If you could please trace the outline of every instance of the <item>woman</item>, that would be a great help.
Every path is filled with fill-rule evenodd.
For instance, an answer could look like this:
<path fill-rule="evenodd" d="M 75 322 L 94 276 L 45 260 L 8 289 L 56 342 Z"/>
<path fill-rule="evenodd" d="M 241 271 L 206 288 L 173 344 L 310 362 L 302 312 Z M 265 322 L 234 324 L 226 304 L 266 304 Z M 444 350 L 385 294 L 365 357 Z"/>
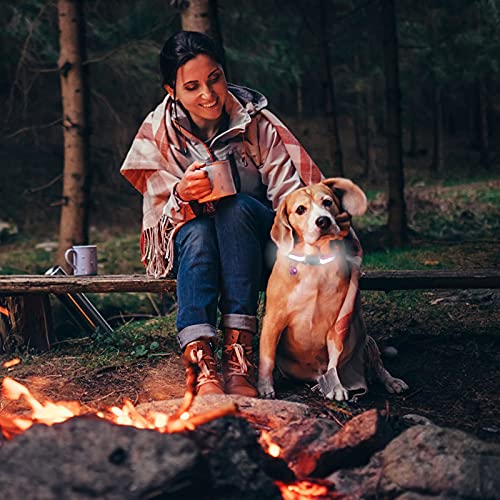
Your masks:
<path fill-rule="evenodd" d="M 186 362 L 194 364 L 197 371 L 197 394 L 222 394 L 257 395 L 252 358 L 252 339 L 257 330 L 256 316 L 259 290 L 263 276 L 263 258 L 276 208 L 288 193 L 306 184 L 319 181 L 322 176 L 302 147 L 278 119 L 266 110 L 267 100 L 259 93 L 246 88 L 227 84 L 223 70 L 221 54 L 213 41 L 202 33 L 180 32 L 168 39 L 160 53 L 160 67 L 167 98 L 144 120 L 121 169 L 122 174 L 144 195 L 141 246 L 147 273 L 159 277 L 166 277 L 172 270 L 177 274 L 178 337 Z M 206 203 L 197 202 L 211 193 L 212 186 L 203 166 L 216 160 L 230 161 L 237 194 Z M 224 340 L 222 363 L 224 388 L 218 376 L 213 351 L 213 343 L 217 337 L 216 330 L 217 307 L 220 309 Z"/>

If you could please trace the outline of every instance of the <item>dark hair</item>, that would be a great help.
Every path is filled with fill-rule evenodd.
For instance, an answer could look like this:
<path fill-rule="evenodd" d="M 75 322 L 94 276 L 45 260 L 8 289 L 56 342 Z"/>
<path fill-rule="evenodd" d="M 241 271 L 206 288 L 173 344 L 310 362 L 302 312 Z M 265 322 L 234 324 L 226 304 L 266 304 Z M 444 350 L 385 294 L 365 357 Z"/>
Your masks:
<path fill-rule="evenodd" d="M 198 32 L 184 31 L 180 31 L 169 38 L 165 43 L 160 53 L 160 70 L 162 78 L 162 83 L 170 86 L 175 89 L 175 82 L 178 69 L 190 60 L 201 54 L 204 54 L 212 58 L 219 64 L 223 65 L 223 58 L 221 49 L 215 41 L 206 35 Z"/>

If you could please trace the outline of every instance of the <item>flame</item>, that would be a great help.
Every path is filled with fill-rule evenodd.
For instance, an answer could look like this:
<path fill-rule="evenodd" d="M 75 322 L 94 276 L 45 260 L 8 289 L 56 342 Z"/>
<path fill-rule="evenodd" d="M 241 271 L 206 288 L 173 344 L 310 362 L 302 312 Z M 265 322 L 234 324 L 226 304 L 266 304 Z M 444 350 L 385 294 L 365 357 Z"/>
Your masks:
<path fill-rule="evenodd" d="M 0 306 L 0 314 L 4 314 L 5 316 L 10 317 L 10 314 L 8 309 L 4 307 Z"/>
<path fill-rule="evenodd" d="M 273 442 L 270 435 L 267 431 L 263 430 L 259 439 L 259 441 L 264 450 L 271 456 L 275 458 L 279 457 L 281 453 L 281 449 L 279 445 Z"/>
<path fill-rule="evenodd" d="M 17 365 L 21 363 L 21 360 L 18 358 L 14 358 L 5 362 L 4 362 L 2 366 L 5 368 L 10 368 Z"/>
<path fill-rule="evenodd" d="M 73 417 L 89 413 L 78 401 L 55 402 L 49 401 L 42 403 L 33 396 L 27 387 L 9 377 L 4 377 L 2 384 L 2 396 L 9 401 L 24 399 L 31 408 L 31 415 L 26 417 L 6 414 L 5 411 L 0 412 L 0 430 L 5 438 L 10 439 L 27 430 L 33 425 L 39 423 L 50 426 L 67 420 Z M 151 429 L 163 433 L 183 431 L 187 429 L 192 430 L 198 425 L 223 416 L 237 413 L 237 407 L 232 403 L 199 415 L 193 415 L 187 411 L 183 411 L 180 415 L 169 415 L 159 412 L 150 412 L 145 416 L 139 413 L 131 401 L 125 399 L 122 407 L 113 406 L 94 413 L 97 418 L 104 419 L 118 425 L 131 426 L 141 429 Z M 284 500 L 328 499 L 332 497 L 328 486 L 310 481 L 299 481 L 287 484 L 279 481 L 275 481 L 280 490 Z M 279 457 L 281 453 L 281 447 L 273 442 L 268 432 L 263 430 L 259 439 L 260 444 L 269 455 L 275 458 Z M 9 367 L 21 362 L 17 358 L 3 364 L 12 363 Z"/>
<path fill-rule="evenodd" d="M 333 498 L 329 487 L 325 485 L 316 483 L 309 481 L 299 481 L 288 484 L 276 481 L 276 483 L 280 490 L 283 500 L 302 500 L 318 498 L 325 498 L 323 499 Z"/>
<path fill-rule="evenodd" d="M 55 402 L 49 401 L 42 403 L 33 396 L 27 387 L 9 377 L 4 377 L 2 384 L 2 396 L 9 401 L 24 399 L 31 408 L 31 415 L 27 417 L 21 417 L 0 413 L 0 431 L 8 439 L 25 431 L 35 424 L 40 423 L 50 426 L 67 420 L 73 417 L 90 413 L 78 401 Z M 148 412 L 145 416 L 139 413 L 131 401 L 125 399 L 122 407 L 113 406 L 94 413 L 96 417 L 107 420 L 117 425 L 132 426 L 137 428 L 155 430 L 161 433 L 180 432 L 188 429 L 192 430 L 197 426 L 219 417 L 236 413 L 237 407 L 233 402 L 200 415 L 193 415 L 186 411 L 178 415 L 168 415 L 164 413 L 152 411 Z"/>

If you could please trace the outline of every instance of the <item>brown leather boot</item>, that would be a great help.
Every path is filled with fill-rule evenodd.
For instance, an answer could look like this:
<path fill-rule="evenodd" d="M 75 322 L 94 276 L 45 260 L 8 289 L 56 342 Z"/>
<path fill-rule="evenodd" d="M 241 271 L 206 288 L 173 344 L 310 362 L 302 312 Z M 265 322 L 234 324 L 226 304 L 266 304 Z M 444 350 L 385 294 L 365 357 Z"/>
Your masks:
<path fill-rule="evenodd" d="M 250 331 L 225 328 L 224 347 L 222 358 L 223 374 L 226 393 L 253 397 L 257 397 L 256 383 L 255 378 L 255 368 L 253 364 L 252 339 L 253 335 Z"/>
<path fill-rule="evenodd" d="M 183 356 L 185 363 L 193 365 L 197 374 L 197 381 L 195 394 L 199 395 L 216 394 L 225 394 L 218 376 L 216 362 L 210 344 L 207 340 L 197 340 L 189 343 L 185 348 Z"/>

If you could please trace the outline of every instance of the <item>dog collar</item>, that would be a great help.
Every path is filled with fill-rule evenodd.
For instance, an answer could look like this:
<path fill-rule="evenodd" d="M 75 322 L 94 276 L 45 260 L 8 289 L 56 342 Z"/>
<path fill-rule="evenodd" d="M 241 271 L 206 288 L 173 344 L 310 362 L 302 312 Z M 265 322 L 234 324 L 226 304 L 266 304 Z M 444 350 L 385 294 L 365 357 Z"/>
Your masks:
<path fill-rule="evenodd" d="M 336 255 L 332 255 L 324 257 L 320 255 L 305 255 L 299 256 L 289 253 L 288 258 L 293 261 L 307 264 L 308 265 L 321 265 L 329 263 L 336 259 Z"/>
<path fill-rule="evenodd" d="M 299 256 L 289 253 L 287 256 L 290 261 L 301 263 L 308 265 L 316 266 L 331 263 L 336 257 L 336 255 L 323 256 L 319 255 L 305 255 Z M 298 273 L 298 269 L 296 265 L 291 265 L 289 271 L 291 276 L 296 276 Z"/>

